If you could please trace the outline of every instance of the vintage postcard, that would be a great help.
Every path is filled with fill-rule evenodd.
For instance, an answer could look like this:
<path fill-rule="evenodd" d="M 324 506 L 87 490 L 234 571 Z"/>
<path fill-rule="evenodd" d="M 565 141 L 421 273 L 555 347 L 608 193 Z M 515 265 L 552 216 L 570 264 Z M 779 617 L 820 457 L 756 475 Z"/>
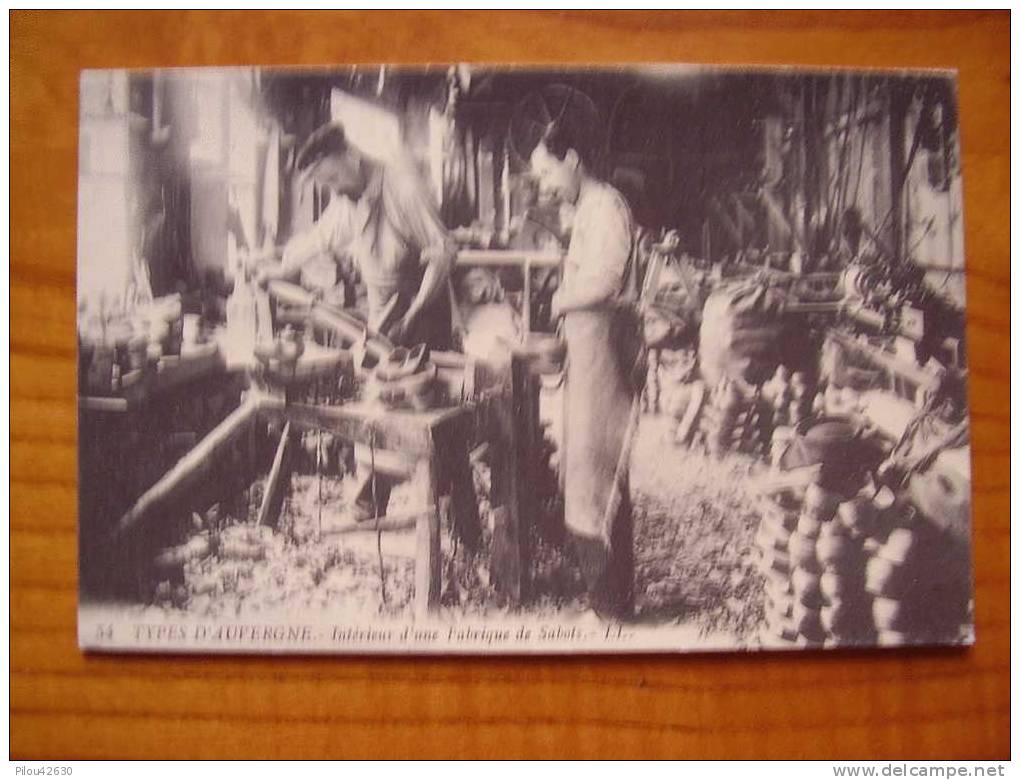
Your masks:
<path fill-rule="evenodd" d="M 969 644 L 974 641 L 962 190 L 955 77 L 952 73 L 646 66 L 565 68 L 456 65 L 86 71 L 81 75 L 78 196 L 78 341 L 81 648 L 92 651 L 275 653 L 612 653 Z"/>

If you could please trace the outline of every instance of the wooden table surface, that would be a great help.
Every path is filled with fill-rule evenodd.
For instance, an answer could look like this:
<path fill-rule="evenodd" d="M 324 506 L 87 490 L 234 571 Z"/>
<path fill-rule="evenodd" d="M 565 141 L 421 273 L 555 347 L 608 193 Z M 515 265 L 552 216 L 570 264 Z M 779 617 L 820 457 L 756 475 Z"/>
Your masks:
<path fill-rule="evenodd" d="M 11 12 L 11 755 L 16 758 L 453 756 L 996 758 L 1009 757 L 1009 12 L 583 13 L 544 12 L 487 14 L 482 12 L 334 13 L 226 12 L 105 13 Z M 973 425 L 977 644 L 968 651 L 904 651 L 548 659 L 460 659 L 84 657 L 76 646 L 75 272 L 77 87 L 80 67 L 460 61 L 665 61 L 958 68 L 963 153 Z"/>

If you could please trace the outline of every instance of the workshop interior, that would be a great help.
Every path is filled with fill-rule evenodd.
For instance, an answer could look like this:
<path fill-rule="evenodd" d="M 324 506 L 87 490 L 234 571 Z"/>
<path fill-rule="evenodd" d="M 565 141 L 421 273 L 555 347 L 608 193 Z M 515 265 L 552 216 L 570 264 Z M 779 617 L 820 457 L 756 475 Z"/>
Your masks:
<path fill-rule="evenodd" d="M 189 615 L 211 621 L 314 615 L 330 621 L 357 616 L 500 625 L 518 615 L 554 622 L 599 619 L 672 632 L 663 650 L 887 646 L 972 643 L 971 497 L 962 196 L 955 79 L 944 73 L 724 69 L 665 65 L 592 68 L 361 65 L 315 69 L 227 68 L 82 72 L 80 96 L 78 230 L 79 569 L 81 605 L 125 605 L 137 617 Z M 536 166 L 536 147 L 552 149 L 549 128 L 570 125 L 587 177 L 619 200 L 628 226 L 625 306 L 637 344 L 612 335 L 601 347 L 626 364 L 628 399 L 618 420 L 577 416 L 616 380 L 574 374 L 589 351 L 577 313 L 562 314 L 558 297 L 584 231 L 607 229 L 574 219 L 577 203 L 547 192 Z M 628 513 L 597 541 L 624 582 L 605 611 L 586 545 L 576 544 L 570 484 L 592 459 L 576 457 L 592 430 L 618 422 L 623 442 L 594 473 L 611 487 L 604 514 Z M 338 144 L 355 149 L 363 171 L 401 171 L 355 200 L 324 184 L 320 157 Z M 434 241 L 384 285 L 363 258 L 413 244 L 423 232 Z M 357 251 L 324 240 L 292 274 L 279 273 L 304 235 L 324 236 L 327 219 L 334 233 L 359 234 Z M 415 337 L 410 315 L 434 281 L 429 311 L 444 335 Z"/>

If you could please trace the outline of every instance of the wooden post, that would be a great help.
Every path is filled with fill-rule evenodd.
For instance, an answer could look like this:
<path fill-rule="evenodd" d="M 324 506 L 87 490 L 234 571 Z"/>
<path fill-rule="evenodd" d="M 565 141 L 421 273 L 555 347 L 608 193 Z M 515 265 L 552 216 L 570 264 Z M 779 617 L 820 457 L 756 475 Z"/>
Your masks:
<path fill-rule="evenodd" d="M 291 427 L 289 421 L 284 428 L 265 487 L 261 504 L 258 513 L 257 524 L 275 527 L 282 507 L 285 485 L 289 478 L 290 472 L 288 450 L 291 439 Z"/>
<path fill-rule="evenodd" d="M 502 398 L 494 416 L 495 438 L 497 443 L 496 454 L 492 464 L 492 480 L 494 507 L 498 504 L 493 514 L 492 559 L 491 563 L 493 584 L 498 592 L 514 604 L 519 602 L 521 594 L 519 558 L 516 545 L 519 510 L 519 493 L 517 460 L 518 436 L 514 426 L 513 398 L 511 394 Z"/>
<path fill-rule="evenodd" d="M 426 493 L 425 504 L 431 509 L 418 516 L 416 523 L 415 598 L 415 617 L 423 620 L 438 611 L 440 597 L 441 579 L 440 516 L 444 509 L 448 512 L 448 499 L 444 498 L 440 502 L 438 472 L 434 455 L 420 461 L 416 473 L 417 477 L 424 483 Z"/>
<path fill-rule="evenodd" d="M 510 397 L 503 400 L 495 414 L 495 436 L 498 442 L 497 455 L 493 463 L 494 506 L 497 500 L 502 506 L 493 514 L 492 568 L 494 586 L 513 604 L 517 605 L 528 597 L 528 526 L 535 508 L 532 498 L 531 467 L 529 461 L 535 446 L 533 428 L 537 428 L 537 396 L 530 387 L 535 383 L 524 362 L 514 357 L 511 368 L 512 381 Z"/>
<path fill-rule="evenodd" d="M 515 404 L 516 427 L 524 433 L 518 440 L 518 499 L 517 538 L 516 542 L 520 568 L 520 600 L 527 600 L 530 591 L 531 528 L 536 522 L 539 509 L 535 494 L 539 476 L 537 467 L 542 435 L 540 423 L 540 385 L 538 377 L 533 375 L 525 364 L 519 362 L 514 368 L 515 396 L 521 400 Z"/>
<path fill-rule="evenodd" d="M 494 403 L 490 420 L 489 441 L 496 446 L 490 449 L 491 491 L 493 534 L 491 544 L 491 562 L 492 582 L 497 592 L 515 604 L 520 598 L 520 576 L 517 556 L 515 552 L 516 526 L 517 521 L 516 440 L 512 409 L 512 392 L 503 392 Z"/>

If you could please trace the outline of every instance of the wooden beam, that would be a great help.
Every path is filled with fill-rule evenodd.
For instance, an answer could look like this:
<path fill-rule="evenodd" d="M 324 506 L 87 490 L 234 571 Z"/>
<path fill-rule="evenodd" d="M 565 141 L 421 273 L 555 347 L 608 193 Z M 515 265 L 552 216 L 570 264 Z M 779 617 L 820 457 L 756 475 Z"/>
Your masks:
<path fill-rule="evenodd" d="M 380 413 L 367 411 L 364 407 L 353 404 L 342 406 L 326 406 L 295 403 L 284 405 L 282 401 L 265 398 L 261 406 L 262 413 L 270 417 L 290 422 L 299 430 L 327 430 L 336 434 L 345 440 L 399 452 L 415 458 L 429 457 L 433 451 L 431 424 L 435 416 L 395 412 Z"/>
<path fill-rule="evenodd" d="M 129 409 L 128 401 L 124 398 L 118 397 L 79 396 L 79 408 L 83 411 L 91 412 L 114 413 L 126 413 Z"/>
<path fill-rule="evenodd" d="M 534 268 L 553 268 L 558 266 L 563 258 L 560 252 L 508 250 L 460 250 L 456 256 L 455 264 L 459 266 L 479 267 L 522 266 L 528 265 Z"/>
<path fill-rule="evenodd" d="M 291 426 L 288 422 L 284 428 L 275 454 L 274 459 L 265 487 L 257 518 L 257 525 L 268 525 L 273 527 L 277 525 L 280 511 L 282 507 L 285 484 L 291 474 L 289 452 L 291 440 Z"/>
<path fill-rule="evenodd" d="M 254 400 L 247 400 L 217 426 L 190 451 L 161 479 L 144 493 L 120 519 L 115 530 L 115 535 L 123 534 L 151 516 L 158 509 L 162 509 L 185 496 L 194 486 L 214 468 L 228 450 L 249 431 L 258 414 L 259 404 Z"/>
<path fill-rule="evenodd" d="M 430 457 L 436 450 L 436 443 L 459 435 L 473 441 L 478 414 L 478 404 L 464 404 L 419 412 L 404 410 L 388 410 L 376 404 L 357 402 L 336 406 L 295 403 L 285 404 L 282 399 L 270 396 L 261 396 L 259 404 L 260 413 L 269 418 L 294 423 L 294 427 L 301 430 L 318 429 L 329 430 L 345 440 L 394 451 L 417 459 Z"/>
<path fill-rule="evenodd" d="M 371 332 L 365 323 L 352 316 L 322 304 L 315 304 L 312 308 L 310 314 L 310 321 L 317 327 L 335 334 L 343 341 L 349 344 L 355 344 L 365 339 L 365 351 L 379 361 L 388 355 L 395 348 L 391 341 L 383 335 Z"/>

